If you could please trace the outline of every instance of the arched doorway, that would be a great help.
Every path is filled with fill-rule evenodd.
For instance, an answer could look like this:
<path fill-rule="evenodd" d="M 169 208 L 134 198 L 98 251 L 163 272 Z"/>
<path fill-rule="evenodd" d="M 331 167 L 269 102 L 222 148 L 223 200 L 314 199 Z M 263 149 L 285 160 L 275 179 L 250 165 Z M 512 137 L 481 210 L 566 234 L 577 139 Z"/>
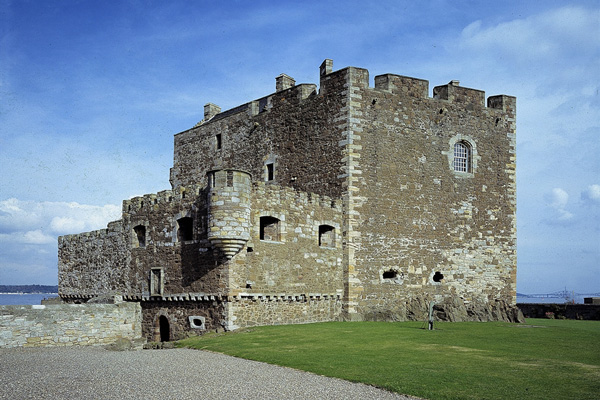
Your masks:
<path fill-rule="evenodd" d="M 163 315 L 162 314 L 159 318 L 158 323 L 159 321 L 160 341 L 162 342 L 166 342 L 170 340 L 170 326 L 169 321 L 167 317 Z"/>

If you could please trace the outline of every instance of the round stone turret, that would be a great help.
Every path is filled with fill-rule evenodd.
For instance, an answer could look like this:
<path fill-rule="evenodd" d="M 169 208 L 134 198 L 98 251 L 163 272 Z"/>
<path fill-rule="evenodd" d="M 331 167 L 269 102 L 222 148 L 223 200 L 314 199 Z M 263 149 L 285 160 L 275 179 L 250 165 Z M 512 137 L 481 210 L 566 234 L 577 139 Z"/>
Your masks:
<path fill-rule="evenodd" d="M 239 252 L 246 244 L 250 238 L 251 180 L 251 175 L 243 171 L 226 169 L 208 172 L 209 192 L 208 238 L 214 247 L 220 250 L 229 259 Z"/>

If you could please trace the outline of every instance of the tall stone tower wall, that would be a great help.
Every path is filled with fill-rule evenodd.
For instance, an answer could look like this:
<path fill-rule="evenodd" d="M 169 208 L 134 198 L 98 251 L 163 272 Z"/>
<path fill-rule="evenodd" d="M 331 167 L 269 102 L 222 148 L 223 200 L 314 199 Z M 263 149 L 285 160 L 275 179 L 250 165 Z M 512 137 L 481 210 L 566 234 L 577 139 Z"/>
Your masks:
<path fill-rule="evenodd" d="M 350 128 L 355 156 L 349 160 L 347 237 L 348 257 L 348 319 L 403 319 L 412 315 L 421 318 L 426 315 L 428 302 L 461 304 L 468 308 L 474 305 L 485 307 L 498 301 L 514 305 L 516 293 L 516 257 L 515 98 L 508 96 L 491 96 L 486 107 L 484 92 L 462 87 L 455 81 L 434 89 L 434 98 L 428 97 L 428 81 L 389 74 L 375 77 L 375 88 L 368 86 L 368 70 L 351 68 L 347 74 L 350 100 Z M 455 169 L 457 142 L 469 148 L 464 171 Z"/>

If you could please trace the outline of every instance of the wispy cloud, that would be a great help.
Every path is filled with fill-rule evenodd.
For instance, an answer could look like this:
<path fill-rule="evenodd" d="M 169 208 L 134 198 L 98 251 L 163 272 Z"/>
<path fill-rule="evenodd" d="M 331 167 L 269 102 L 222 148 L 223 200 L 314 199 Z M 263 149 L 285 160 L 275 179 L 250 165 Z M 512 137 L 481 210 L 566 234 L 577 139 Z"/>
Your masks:
<path fill-rule="evenodd" d="M 108 222 L 120 218 L 121 207 L 115 205 L 93 206 L 70 202 L 47 202 L 25 201 L 12 198 L 0 201 L 0 282 L 4 284 L 8 280 L 12 283 L 43 283 L 56 281 L 57 265 L 57 239 L 59 235 L 77 233 L 104 228 Z"/>

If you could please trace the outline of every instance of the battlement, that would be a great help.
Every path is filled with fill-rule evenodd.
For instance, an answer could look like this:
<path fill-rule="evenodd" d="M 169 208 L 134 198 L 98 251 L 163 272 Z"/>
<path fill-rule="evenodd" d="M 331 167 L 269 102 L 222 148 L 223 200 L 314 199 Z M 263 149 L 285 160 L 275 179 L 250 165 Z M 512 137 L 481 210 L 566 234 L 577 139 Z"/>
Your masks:
<path fill-rule="evenodd" d="M 122 202 L 122 211 L 123 215 L 130 214 L 134 214 L 153 206 L 168 203 L 194 200 L 201 192 L 206 187 L 199 185 L 180 186 L 174 190 L 166 190 L 153 194 L 145 194 L 141 196 L 137 196 Z"/>
<path fill-rule="evenodd" d="M 375 89 L 383 90 L 395 94 L 400 94 L 418 98 L 428 98 L 429 86 L 429 82 L 425 80 L 392 74 L 383 74 L 375 77 Z"/>
<path fill-rule="evenodd" d="M 260 181 L 253 182 L 254 190 L 254 197 L 263 198 L 268 198 L 277 199 L 280 203 L 293 201 L 300 204 L 311 205 L 317 205 L 322 208 L 329 208 L 341 212 L 342 210 L 342 202 L 338 199 L 334 199 L 328 196 L 324 196 L 308 192 L 298 191 L 290 187 L 273 184 Z"/>
<path fill-rule="evenodd" d="M 318 93 L 323 95 L 332 90 L 337 90 L 334 82 L 341 77 L 347 76 L 353 86 L 365 89 L 375 89 L 385 91 L 393 94 L 416 98 L 444 100 L 453 103 L 468 106 L 486 107 L 485 92 L 481 90 L 461 87 L 458 80 L 453 80 L 447 84 L 434 87 L 433 92 L 433 97 L 429 97 L 429 81 L 417 78 L 388 73 L 375 76 L 374 81 L 374 87 L 369 87 L 369 70 L 356 67 L 347 67 L 333 72 L 333 63 L 332 59 L 325 59 L 319 68 L 320 78 L 320 87 Z M 297 84 L 293 78 L 285 74 L 280 74 L 276 79 L 276 89 L 274 93 L 222 112 L 220 107 L 208 102 L 204 107 L 204 119 L 195 126 L 219 120 L 238 113 L 247 112 L 249 116 L 254 116 L 262 112 L 268 111 L 279 104 L 287 102 L 300 102 L 317 93 L 317 86 L 313 84 Z M 488 97 L 487 108 L 501 109 L 506 112 L 514 111 L 516 100 L 513 96 L 499 95 Z"/>

